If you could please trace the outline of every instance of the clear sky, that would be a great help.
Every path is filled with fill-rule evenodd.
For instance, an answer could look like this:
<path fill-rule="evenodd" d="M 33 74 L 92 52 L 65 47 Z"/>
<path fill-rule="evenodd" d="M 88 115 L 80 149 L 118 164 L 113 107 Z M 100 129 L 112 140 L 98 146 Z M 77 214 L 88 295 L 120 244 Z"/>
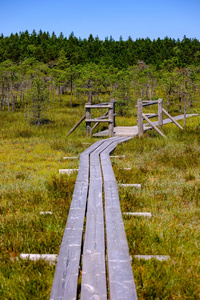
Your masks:
<path fill-rule="evenodd" d="M 200 0 L 103 0 L 96 1 L 92 0 L 31 0 L 0 0 L 0 31 L 4 36 L 8 36 L 12 33 L 28 30 L 30 34 L 35 29 L 37 33 L 40 29 L 43 31 L 49 31 L 50 35 L 54 31 L 57 36 L 62 32 L 67 38 L 73 30 L 75 37 L 86 38 L 91 34 L 95 37 L 97 36 L 103 40 L 107 37 L 112 36 L 115 40 L 119 40 L 120 35 L 125 41 L 130 35 L 133 40 L 140 38 L 147 38 L 154 39 L 168 37 L 182 39 L 185 34 L 188 38 L 196 38 L 200 41 Z"/>

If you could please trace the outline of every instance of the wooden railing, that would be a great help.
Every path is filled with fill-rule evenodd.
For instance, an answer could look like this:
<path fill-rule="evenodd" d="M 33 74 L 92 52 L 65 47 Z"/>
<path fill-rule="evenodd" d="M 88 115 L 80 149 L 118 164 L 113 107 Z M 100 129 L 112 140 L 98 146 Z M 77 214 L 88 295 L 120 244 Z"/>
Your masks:
<path fill-rule="evenodd" d="M 165 137 L 165 136 L 161 131 L 161 130 L 157 128 L 162 128 L 163 126 L 163 113 L 173 122 L 181 129 L 183 129 L 182 127 L 163 107 L 163 100 L 161 99 L 159 99 L 155 101 L 143 101 L 140 99 L 138 99 L 137 104 L 137 117 L 138 135 L 139 137 L 143 136 L 144 132 L 144 127 L 143 120 L 146 120 L 148 124 L 158 132 L 161 136 Z M 158 113 L 143 113 L 143 107 L 152 105 L 156 105 L 157 103 L 158 107 Z M 155 117 L 158 117 L 158 127 L 155 124 L 148 119 L 153 118 Z"/>
<path fill-rule="evenodd" d="M 94 105 L 87 103 L 85 104 L 86 114 L 86 120 L 85 118 L 86 126 L 86 132 L 87 136 L 91 136 L 92 132 L 93 129 L 97 127 L 100 123 L 105 122 L 103 123 L 108 122 L 108 134 L 111 138 L 112 137 L 114 133 L 115 119 L 116 114 L 115 113 L 115 101 L 110 102 L 98 104 L 92 104 Z M 107 109 L 107 112 L 103 115 L 99 117 L 92 119 L 91 114 L 91 109 Z M 95 123 L 95 124 L 92 128 L 91 123 Z"/>

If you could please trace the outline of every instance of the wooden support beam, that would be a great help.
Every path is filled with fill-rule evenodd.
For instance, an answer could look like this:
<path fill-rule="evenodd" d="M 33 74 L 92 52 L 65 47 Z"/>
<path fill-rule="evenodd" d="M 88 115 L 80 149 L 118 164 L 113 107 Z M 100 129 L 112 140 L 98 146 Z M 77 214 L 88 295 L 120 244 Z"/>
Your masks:
<path fill-rule="evenodd" d="M 144 106 L 148 106 L 157 104 L 159 102 L 157 101 L 142 101 L 142 105 Z"/>
<path fill-rule="evenodd" d="M 125 155 L 120 155 L 122 156 L 110 156 L 110 158 L 125 158 Z"/>
<path fill-rule="evenodd" d="M 77 123 L 69 132 L 68 135 L 70 135 L 82 122 L 86 117 L 86 113 Z"/>
<path fill-rule="evenodd" d="M 94 122 L 92 123 L 96 122 L 94 123 L 99 122 L 110 122 L 108 123 L 112 122 L 112 119 L 106 119 L 97 118 L 93 119 L 87 119 L 85 120 L 87 124 L 88 123 Z"/>
<path fill-rule="evenodd" d="M 154 123 L 150 121 L 145 115 L 146 114 L 142 114 L 143 118 L 158 132 L 162 137 L 167 137 L 153 124 Z"/>
<path fill-rule="evenodd" d="M 20 253 L 20 258 L 26 260 L 26 259 L 34 261 L 42 260 L 41 259 L 46 261 L 47 262 L 52 263 L 56 263 L 58 255 L 54 254 L 26 254 L 22 253 L 21 255 Z"/>
<path fill-rule="evenodd" d="M 125 212 L 122 214 L 130 216 L 140 216 L 147 217 L 151 218 L 152 217 L 151 213 L 147 212 Z"/>
<path fill-rule="evenodd" d="M 97 104 L 95 105 L 85 104 L 85 108 L 87 109 L 91 109 L 95 108 L 99 109 L 100 108 L 112 108 L 112 103 L 108 103 L 110 104 Z"/>
<path fill-rule="evenodd" d="M 118 186 L 125 187 L 134 187 L 140 189 L 141 189 L 141 184 L 118 184 Z"/>
<path fill-rule="evenodd" d="M 183 128 L 170 114 L 163 108 L 162 107 L 162 111 L 168 116 L 170 120 L 176 124 L 180 129 L 184 129 Z"/>
<path fill-rule="evenodd" d="M 59 169 L 59 174 L 68 174 L 68 175 L 72 173 L 76 172 L 80 169 Z"/>
<path fill-rule="evenodd" d="M 158 117 L 158 114 L 152 113 L 145 113 L 145 115 L 149 118 L 153 118 Z"/>
<path fill-rule="evenodd" d="M 170 259 L 170 256 L 164 255 L 134 255 L 135 258 L 140 259 L 146 260 L 155 259 L 161 261 L 165 261 Z"/>

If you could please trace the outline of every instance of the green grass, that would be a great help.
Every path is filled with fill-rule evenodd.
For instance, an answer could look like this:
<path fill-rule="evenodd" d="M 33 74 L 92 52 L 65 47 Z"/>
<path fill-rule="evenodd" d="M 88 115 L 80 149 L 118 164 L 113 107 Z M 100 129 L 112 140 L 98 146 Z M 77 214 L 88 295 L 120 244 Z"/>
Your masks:
<path fill-rule="evenodd" d="M 115 155 L 126 155 L 125 159 L 112 159 L 113 167 L 117 182 L 124 183 L 142 183 L 141 192 L 136 189 L 119 187 L 119 192 L 122 212 L 141 211 L 152 213 L 152 219 L 147 218 L 123 216 L 130 252 L 133 258 L 132 265 L 139 299 L 200 299 L 200 232 L 199 228 L 200 206 L 200 141 L 199 136 L 200 121 L 198 117 L 187 119 L 187 127 L 182 131 L 173 125 L 166 125 L 163 130 L 168 139 L 161 138 L 153 130 L 148 132 L 141 139 L 135 138 L 126 143 L 118 145 L 115 151 Z M 66 168 L 78 168 L 78 160 L 63 160 L 63 156 L 79 156 L 88 146 L 84 142 L 93 143 L 96 139 L 85 138 L 85 126 L 84 122 L 71 136 L 66 136 L 69 131 L 84 113 L 84 108 L 78 106 L 71 109 L 68 104 L 69 100 L 61 106 L 53 108 L 48 117 L 52 122 L 41 126 L 34 126 L 25 121 L 23 114 L 19 112 L 7 114 L 1 111 L 0 126 L 0 232 L 0 299 L 49 299 L 54 274 L 55 266 L 41 261 L 37 262 L 25 261 L 19 258 L 20 253 L 41 253 L 58 254 L 68 214 L 76 178 L 76 174 L 62 176 L 58 174 L 59 169 Z M 152 261 L 141 261 L 133 257 L 137 254 L 170 255 L 171 259 L 164 262 Z M 136 125 L 135 109 L 124 117 L 117 117 L 116 125 Z M 53 215 L 40 215 L 40 211 L 52 211 Z M 131 167 L 131 170 L 123 170 L 124 167 Z"/>

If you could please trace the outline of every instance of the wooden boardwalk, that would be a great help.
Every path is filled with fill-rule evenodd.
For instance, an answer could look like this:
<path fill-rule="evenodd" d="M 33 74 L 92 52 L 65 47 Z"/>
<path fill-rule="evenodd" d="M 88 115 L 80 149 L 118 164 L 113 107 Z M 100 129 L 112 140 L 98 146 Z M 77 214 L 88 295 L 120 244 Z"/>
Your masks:
<path fill-rule="evenodd" d="M 137 297 L 130 259 L 128 246 L 125 233 L 118 195 L 117 185 L 110 160 L 109 155 L 119 143 L 129 140 L 131 138 L 118 137 L 114 137 L 106 140 L 102 140 L 95 143 L 82 153 L 80 157 L 79 170 L 66 226 L 62 241 L 57 263 L 51 294 L 50 300 L 68 300 L 77 299 L 78 293 L 78 279 L 80 275 L 80 269 L 82 264 L 81 289 L 80 299 L 85 300 L 93 299 L 130 300 L 135 300 Z M 84 240 L 83 244 L 84 225 L 86 225 Z M 106 262 L 106 252 L 107 254 L 107 265 Z M 84 222 L 86 216 L 86 224 Z"/>
<path fill-rule="evenodd" d="M 118 127 L 114 127 L 114 136 L 124 136 L 135 137 L 137 134 L 138 136 L 138 127 L 136 126 L 116 126 Z M 93 134 L 93 136 L 100 137 L 108 136 L 108 130 L 106 130 Z M 185 119 L 184 118 L 184 114 L 173 117 L 176 121 Z M 147 123 L 145 124 L 144 125 L 144 131 L 151 129 L 153 128 Z M 163 124 L 167 124 L 172 122 L 172 120 L 168 118 L 163 120 Z M 186 117 L 198 116 L 198 114 L 187 114 Z M 154 121 L 153 124 L 157 126 L 158 125 L 158 121 Z"/>

